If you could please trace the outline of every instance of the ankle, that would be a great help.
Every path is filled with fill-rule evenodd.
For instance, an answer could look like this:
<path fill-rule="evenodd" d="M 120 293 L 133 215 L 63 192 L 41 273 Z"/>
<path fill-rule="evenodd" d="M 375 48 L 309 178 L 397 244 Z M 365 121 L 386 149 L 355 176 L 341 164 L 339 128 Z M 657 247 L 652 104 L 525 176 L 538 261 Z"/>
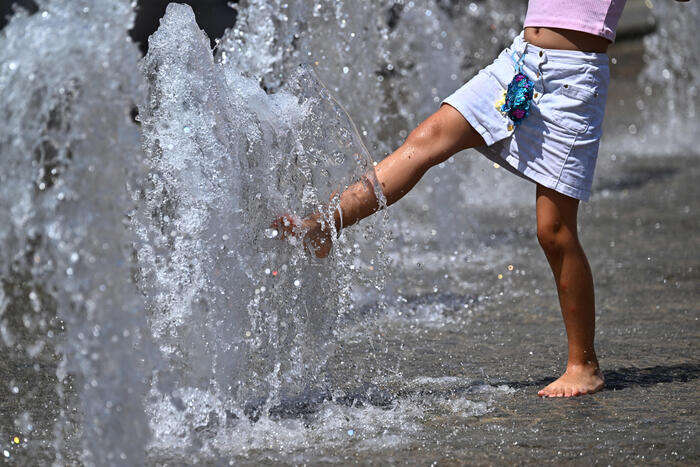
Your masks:
<path fill-rule="evenodd" d="M 593 358 L 594 359 L 582 360 L 568 360 L 566 369 L 567 371 L 582 372 L 594 372 L 599 371 L 599 365 L 597 359 Z"/>

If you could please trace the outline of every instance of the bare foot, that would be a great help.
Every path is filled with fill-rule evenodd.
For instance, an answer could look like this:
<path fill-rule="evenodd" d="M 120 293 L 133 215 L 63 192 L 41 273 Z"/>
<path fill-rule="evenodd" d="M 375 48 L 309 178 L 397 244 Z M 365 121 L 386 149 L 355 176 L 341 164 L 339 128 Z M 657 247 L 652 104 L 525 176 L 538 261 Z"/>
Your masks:
<path fill-rule="evenodd" d="M 594 393 L 600 390 L 604 387 L 604 379 L 597 364 L 590 364 L 588 365 L 568 365 L 565 373 L 559 378 L 538 392 L 538 395 L 542 397 L 571 397 Z"/>
<path fill-rule="evenodd" d="M 332 236 L 330 226 L 322 226 L 320 219 L 320 215 L 316 214 L 304 219 L 296 218 L 286 214 L 279 217 L 272 222 L 271 227 L 276 229 L 281 233 L 280 238 L 285 238 L 290 236 L 298 238 L 301 237 L 307 253 L 314 254 L 317 258 L 324 258 L 328 256 L 332 247 Z"/>

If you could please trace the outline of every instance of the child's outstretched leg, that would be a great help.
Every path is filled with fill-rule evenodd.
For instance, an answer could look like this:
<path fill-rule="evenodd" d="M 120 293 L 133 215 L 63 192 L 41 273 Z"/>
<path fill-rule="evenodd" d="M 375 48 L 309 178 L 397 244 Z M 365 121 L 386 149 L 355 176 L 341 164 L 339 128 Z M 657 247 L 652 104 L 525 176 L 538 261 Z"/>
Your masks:
<path fill-rule="evenodd" d="M 483 139 L 456 109 L 446 104 L 429 117 L 411 132 L 404 143 L 395 151 L 377 164 L 373 171 L 389 206 L 409 192 L 430 167 L 442 162 L 461 150 L 486 144 Z M 340 196 L 340 210 L 342 214 L 342 223 L 338 210 L 335 214 L 336 229 L 349 226 L 377 211 L 380 207 L 371 183 L 366 179 L 349 186 Z M 330 226 L 323 226 L 319 220 L 320 214 L 315 214 L 305 219 L 296 221 L 287 217 L 278 218 L 272 225 L 282 230 L 283 236 L 303 234 L 305 246 L 318 257 L 325 257 L 329 253 L 332 243 Z"/>
<path fill-rule="evenodd" d="M 598 363 L 594 348 L 595 311 L 593 281 L 590 267 L 577 235 L 577 214 L 579 201 L 538 184 L 537 189 L 537 236 L 553 272 L 557 288 L 568 340 L 568 359 L 566 372 L 558 379 L 538 392 L 539 396 L 556 397 L 567 397 L 593 393 L 603 388 L 604 382 Z"/>

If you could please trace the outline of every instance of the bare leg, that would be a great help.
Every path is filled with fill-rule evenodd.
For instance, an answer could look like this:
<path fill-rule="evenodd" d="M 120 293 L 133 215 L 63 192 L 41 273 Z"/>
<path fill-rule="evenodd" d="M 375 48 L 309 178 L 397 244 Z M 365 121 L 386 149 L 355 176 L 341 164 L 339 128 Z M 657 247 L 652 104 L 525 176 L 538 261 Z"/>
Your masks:
<path fill-rule="evenodd" d="M 554 275 L 568 339 L 568 360 L 566 372 L 558 379 L 540 391 L 539 396 L 556 397 L 570 397 L 596 392 L 604 385 L 594 348 L 595 311 L 593 279 L 587 259 L 578 239 L 577 230 L 577 222 L 578 200 L 561 194 L 538 184 L 537 189 L 537 235 Z"/>
<path fill-rule="evenodd" d="M 394 152 L 377 164 L 374 171 L 389 206 L 410 191 L 430 167 L 442 162 L 461 150 L 485 144 L 484 140 L 471 126 L 457 110 L 449 105 L 442 105 L 438 111 L 433 114 L 412 131 L 404 143 Z M 340 210 L 342 214 L 342 223 L 340 217 L 340 212 L 336 211 L 335 216 L 336 229 L 349 226 L 377 211 L 380 207 L 371 184 L 366 179 L 349 186 L 340 196 Z M 330 228 L 322 226 L 319 221 L 320 215 L 316 214 L 302 221 L 302 229 L 305 233 L 305 242 L 319 258 L 327 256 L 332 245 Z M 279 218 L 274 225 L 287 234 L 294 234 L 293 230 L 296 226 Z"/>

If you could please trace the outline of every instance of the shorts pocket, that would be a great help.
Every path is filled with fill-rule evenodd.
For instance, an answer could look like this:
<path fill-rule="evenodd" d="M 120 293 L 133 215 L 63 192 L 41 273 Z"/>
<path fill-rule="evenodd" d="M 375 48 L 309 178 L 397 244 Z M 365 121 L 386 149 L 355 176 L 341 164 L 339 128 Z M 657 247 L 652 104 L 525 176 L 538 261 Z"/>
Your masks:
<path fill-rule="evenodd" d="M 582 133 L 586 131 L 591 122 L 594 112 L 598 96 L 597 92 L 575 85 L 565 83 L 559 86 L 549 94 L 552 116 L 552 123 L 576 133 Z"/>

